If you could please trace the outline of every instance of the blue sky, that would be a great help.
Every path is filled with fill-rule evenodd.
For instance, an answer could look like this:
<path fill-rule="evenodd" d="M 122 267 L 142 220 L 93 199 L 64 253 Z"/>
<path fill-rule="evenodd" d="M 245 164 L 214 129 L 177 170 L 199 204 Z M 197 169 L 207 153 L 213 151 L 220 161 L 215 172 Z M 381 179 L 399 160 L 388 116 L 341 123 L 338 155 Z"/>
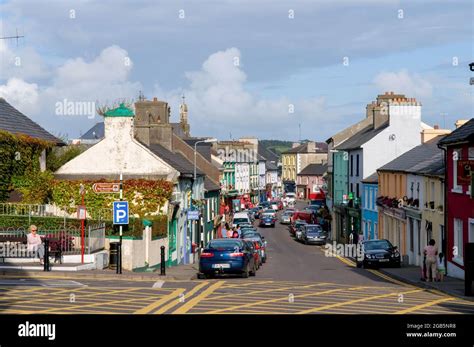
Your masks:
<path fill-rule="evenodd" d="M 467 65 L 474 60 L 474 6 L 471 0 L 312 0 L 280 1 L 276 0 L 166 1 L 132 1 L 2 0 L 0 4 L 1 36 L 10 36 L 17 30 L 26 37 L 17 43 L 13 40 L 0 42 L 0 95 L 51 132 L 75 137 L 100 120 L 99 116 L 55 114 L 55 104 L 65 99 L 69 101 L 111 103 L 119 99 L 136 99 L 139 89 L 149 98 L 156 96 L 169 102 L 175 122 L 182 92 L 187 96 L 192 135 L 223 138 L 253 135 L 260 138 L 298 140 L 300 123 L 303 137 L 321 141 L 365 116 L 365 105 L 387 90 L 417 98 L 423 105 L 422 114 L 424 122 L 453 128 L 454 120 L 473 117 L 473 86 L 469 86 L 470 73 Z M 288 113 L 288 104 L 294 105 L 295 113 Z M 349 65 L 343 65 L 344 56 L 349 59 Z M 19 56 L 22 64 L 16 65 Z"/>

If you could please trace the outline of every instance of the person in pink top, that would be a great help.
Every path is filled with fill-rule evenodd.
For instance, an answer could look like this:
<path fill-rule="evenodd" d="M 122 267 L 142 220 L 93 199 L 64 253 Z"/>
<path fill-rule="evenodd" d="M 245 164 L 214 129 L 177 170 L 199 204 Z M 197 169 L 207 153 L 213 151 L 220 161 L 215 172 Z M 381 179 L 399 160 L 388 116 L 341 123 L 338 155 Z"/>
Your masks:
<path fill-rule="evenodd" d="M 435 279 L 436 279 L 437 269 L 437 261 L 438 249 L 435 245 L 435 240 L 431 239 L 428 244 L 424 249 L 424 253 L 426 256 L 427 279 L 427 281 L 431 281 Z M 430 275 L 431 272 L 431 277 Z"/>
<path fill-rule="evenodd" d="M 27 248 L 29 252 L 34 252 L 38 255 L 40 259 L 40 263 L 43 264 L 44 259 L 45 248 L 44 250 L 44 245 L 41 238 L 37 233 L 37 228 L 35 225 L 31 225 L 30 228 L 30 232 L 27 236 Z"/>

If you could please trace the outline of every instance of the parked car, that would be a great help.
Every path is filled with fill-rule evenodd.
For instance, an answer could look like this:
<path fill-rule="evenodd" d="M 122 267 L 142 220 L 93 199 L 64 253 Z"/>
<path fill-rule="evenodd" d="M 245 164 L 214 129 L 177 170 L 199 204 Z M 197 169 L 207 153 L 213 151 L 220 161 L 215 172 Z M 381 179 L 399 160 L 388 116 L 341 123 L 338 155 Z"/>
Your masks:
<path fill-rule="evenodd" d="M 292 192 L 289 192 L 285 194 L 286 196 L 286 200 L 288 204 L 293 203 L 293 205 L 296 199 L 296 193 Z"/>
<path fill-rule="evenodd" d="M 272 217 L 276 218 L 276 212 L 277 214 L 276 210 L 272 209 L 267 209 L 263 211 L 262 214 L 263 215 L 267 214 L 271 214 L 272 216 Z"/>
<path fill-rule="evenodd" d="M 253 251 L 243 239 L 231 239 L 227 238 L 225 239 L 217 239 L 211 240 L 200 255 L 199 264 L 199 269 L 198 278 L 205 278 L 217 274 L 238 274 L 245 278 L 249 276 L 255 276 L 257 268 Z"/>
<path fill-rule="evenodd" d="M 233 218 L 232 225 L 235 227 L 240 224 L 243 223 L 247 223 L 252 224 L 248 212 L 244 211 L 243 212 L 239 212 L 235 213 Z"/>
<path fill-rule="evenodd" d="M 271 208 L 270 205 L 271 204 L 267 201 L 262 201 L 264 202 L 259 203 L 259 207 L 262 207 L 263 210 Z"/>
<path fill-rule="evenodd" d="M 389 240 L 383 239 L 378 240 L 369 240 L 362 242 L 363 260 L 357 258 L 357 267 L 367 267 L 372 266 L 379 267 L 383 265 L 393 266 L 396 267 L 400 267 L 401 261 L 401 257 L 397 246 L 392 245 Z"/>
<path fill-rule="evenodd" d="M 310 200 L 309 205 L 318 206 L 318 209 L 325 206 L 326 205 L 326 201 L 323 199 L 317 199 L 315 200 Z"/>
<path fill-rule="evenodd" d="M 310 211 L 316 214 L 317 214 L 319 210 L 321 207 L 318 205 L 309 205 L 305 207 L 304 210 Z"/>
<path fill-rule="evenodd" d="M 260 211 L 259 207 L 255 207 L 251 209 L 250 208 L 249 212 L 254 219 L 258 219 L 259 217 Z"/>
<path fill-rule="evenodd" d="M 286 210 L 281 216 L 280 219 L 280 223 L 283 224 L 290 224 L 291 222 L 291 218 L 294 213 L 295 212 L 291 211 Z"/>
<path fill-rule="evenodd" d="M 275 226 L 276 217 L 274 216 L 270 213 L 264 213 L 259 220 L 259 226 L 262 227 L 270 226 L 274 228 Z"/>
<path fill-rule="evenodd" d="M 254 242 L 255 246 L 255 247 L 259 253 L 261 261 L 262 264 L 266 262 L 267 258 L 266 246 L 267 244 L 263 237 L 258 233 L 254 233 L 256 234 L 249 234 L 245 235 L 244 240 Z"/>
<path fill-rule="evenodd" d="M 297 230 L 299 230 L 301 226 L 308 224 L 306 221 L 302 220 L 296 220 L 294 223 L 293 221 L 289 227 L 290 234 L 292 234 L 293 236 L 297 236 L 296 235 Z"/>
<path fill-rule="evenodd" d="M 304 225 L 301 229 L 301 233 L 300 240 L 306 244 L 318 244 L 322 245 L 326 244 L 327 237 L 327 233 L 323 231 L 320 225 L 314 224 L 306 224 L 308 225 Z"/>

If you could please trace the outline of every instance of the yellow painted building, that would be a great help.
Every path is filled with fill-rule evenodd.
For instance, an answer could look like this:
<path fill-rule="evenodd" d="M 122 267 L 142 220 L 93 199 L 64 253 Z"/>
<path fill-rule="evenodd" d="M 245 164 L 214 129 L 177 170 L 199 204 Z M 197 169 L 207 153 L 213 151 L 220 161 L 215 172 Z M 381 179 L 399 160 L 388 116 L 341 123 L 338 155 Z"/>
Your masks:
<path fill-rule="evenodd" d="M 405 240 L 406 236 L 406 215 L 405 210 L 397 204 L 405 195 L 406 189 L 407 175 L 402 172 L 383 170 L 379 169 L 379 185 L 378 187 L 379 197 L 377 201 L 379 216 L 378 214 L 379 226 L 379 239 L 388 239 L 393 245 L 398 247 L 402 257 L 406 254 Z"/>
<path fill-rule="evenodd" d="M 296 164 L 297 154 L 295 153 L 283 153 L 282 156 L 282 180 L 285 181 L 292 181 L 296 182 L 297 175 L 296 168 Z"/>

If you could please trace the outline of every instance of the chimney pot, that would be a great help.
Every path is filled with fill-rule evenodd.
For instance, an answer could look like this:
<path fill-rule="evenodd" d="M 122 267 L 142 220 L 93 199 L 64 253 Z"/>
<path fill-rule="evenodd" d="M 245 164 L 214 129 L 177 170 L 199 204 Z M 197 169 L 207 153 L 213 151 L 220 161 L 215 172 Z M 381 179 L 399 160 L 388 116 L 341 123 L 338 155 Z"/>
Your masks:
<path fill-rule="evenodd" d="M 154 97 L 153 100 L 155 102 L 159 101 L 158 100 L 157 97 Z"/>
<path fill-rule="evenodd" d="M 439 129 L 439 125 L 434 125 L 434 129 Z"/>

